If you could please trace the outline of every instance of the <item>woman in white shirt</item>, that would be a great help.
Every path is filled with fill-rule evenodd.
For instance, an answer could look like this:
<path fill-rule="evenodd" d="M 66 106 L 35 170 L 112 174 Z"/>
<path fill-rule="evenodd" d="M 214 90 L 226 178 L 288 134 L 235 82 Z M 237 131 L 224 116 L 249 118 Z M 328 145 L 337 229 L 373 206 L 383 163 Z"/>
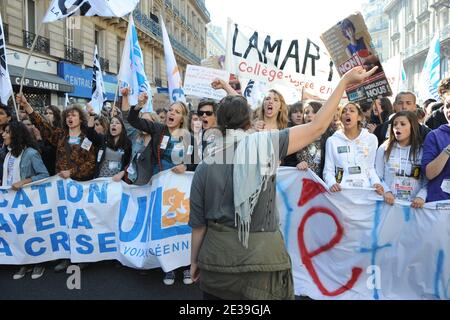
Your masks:
<path fill-rule="evenodd" d="M 345 188 L 375 188 L 378 195 L 383 195 L 384 191 L 375 169 L 375 160 L 377 148 L 377 140 L 376 136 L 368 132 L 367 129 L 362 129 L 362 123 L 364 116 L 360 107 L 354 103 L 349 103 L 342 108 L 340 119 L 343 129 L 338 131 L 326 141 L 325 166 L 323 174 L 324 180 L 332 192 L 338 192 Z"/>
<path fill-rule="evenodd" d="M 426 179 L 424 175 L 421 171 L 422 151 L 422 141 L 418 119 L 415 113 L 408 111 L 401 111 L 392 118 L 391 123 L 389 139 L 381 145 L 377 152 L 376 163 L 376 169 L 378 174 L 381 179 L 385 191 L 384 198 L 386 203 L 393 205 L 396 199 L 402 200 L 410 202 L 413 208 L 422 208 L 425 202 L 427 196 L 426 183 Z"/>

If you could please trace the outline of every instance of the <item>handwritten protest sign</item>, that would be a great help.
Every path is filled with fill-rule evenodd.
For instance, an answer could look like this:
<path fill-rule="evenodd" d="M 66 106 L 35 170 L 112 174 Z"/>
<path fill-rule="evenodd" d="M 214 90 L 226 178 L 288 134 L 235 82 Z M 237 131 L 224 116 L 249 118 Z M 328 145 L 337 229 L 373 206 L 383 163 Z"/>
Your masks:
<path fill-rule="evenodd" d="M 346 90 L 349 101 L 372 100 L 381 97 L 392 95 L 392 91 L 374 47 L 372 45 L 372 41 L 363 17 L 360 13 L 356 13 L 343 20 L 321 35 L 321 38 L 336 65 L 338 71 L 341 76 L 356 66 L 362 66 L 368 70 L 375 66 L 379 66 L 375 74 L 367 79 L 361 84 L 350 86 Z"/>
<path fill-rule="evenodd" d="M 208 98 L 219 100 L 226 96 L 226 92 L 223 90 L 216 90 L 211 87 L 211 83 L 217 78 L 221 79 L 228 82 L 230 76 L 229 72 L 222 70 L 214 69 L 198 66 L 188 65 L 186 70 L 184 86 L 185 92 L 186 94 L 199 97 Z"/>
<path fill-rule="evenodd" d="M 304 89 L 313 94 L 326 99 L 330 96 L 339 79 L 334 70 L 333 64 L 325 48 L 320 44 L 313 41 L 301 34 L 295 39 L 286 38 L 282 36 L 257 30 L 229 20 L 227 38 L 225 69 L 231 73 L 247 79 L 258 80 L 269 85 L 277 83 L 295 88 L 301 92 Z"/>

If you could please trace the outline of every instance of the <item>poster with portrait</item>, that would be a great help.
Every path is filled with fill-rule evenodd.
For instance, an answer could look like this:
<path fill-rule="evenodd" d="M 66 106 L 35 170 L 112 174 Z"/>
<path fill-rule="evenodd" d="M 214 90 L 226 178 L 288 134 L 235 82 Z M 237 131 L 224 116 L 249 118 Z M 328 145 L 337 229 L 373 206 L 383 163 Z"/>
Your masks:
<path fill-rule="evenodd" d="M 367 71 L 375 66 L 379 66 L 375 74 L 367 79 L 361 84 L 350 86 L 345 90 L 350 101 L 373 100 L 377 98 L 384 97 L 392 95 L 392 91 L 376 51 L 372 44 L 372 40 L 361 13 L 358 12 L 339 22 L 320 36 L 331 57 L 338 71 L 341 76 L 356 66 L 363 66 Z"/>

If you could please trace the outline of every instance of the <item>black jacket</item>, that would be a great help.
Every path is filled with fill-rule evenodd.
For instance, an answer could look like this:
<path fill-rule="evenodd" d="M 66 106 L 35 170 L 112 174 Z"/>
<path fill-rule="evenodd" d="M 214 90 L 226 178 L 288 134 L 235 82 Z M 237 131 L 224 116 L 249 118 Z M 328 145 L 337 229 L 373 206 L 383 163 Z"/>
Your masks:
<path fill-rule="evenodd" d="M 442 125 L 448 124 L 448 122 L 445 116 L 444 111 L 444 107 L 441 107 L 440 109 L 433 111 L 431 115 L 428 118 L 425 123 L 431 130 L 433 130 L 437 129 Z"/>
<path fill-rule="evenodd" d="M 391 124 L 391 120 L 388 121 L 376 127 L 374 133 L 377 137 L 378 141 L 378 146 L 379 146 L 385 142 L 387 138 L 387 132 Z M 429 128 L 425 125 L 420 125 L 419 129 L 423 142 L 425 138 L 429 132 L 431 132 L 430 128 Z"/>

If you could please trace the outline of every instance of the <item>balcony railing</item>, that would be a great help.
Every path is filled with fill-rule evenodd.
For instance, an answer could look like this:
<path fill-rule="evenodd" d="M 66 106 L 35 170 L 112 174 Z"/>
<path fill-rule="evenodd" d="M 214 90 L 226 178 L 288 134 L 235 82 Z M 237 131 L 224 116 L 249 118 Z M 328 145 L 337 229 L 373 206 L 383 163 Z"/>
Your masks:
<path fill-rule="evenodd" d="M 173 47 L 174 48 L 180 52 L 185 56 L 196 63 L 199 64 L 201 63 L 201 59 L 185 47 L 171 36 L 169 36 L 171 44 Z"/>
<path fill-rule="evenodd" d="M 160 25 L 151 19 L 144 13 L 140 10 L 136 9 L 133 14 L 134 18 L 138 23 L 142 29 L 151 33 L 159 40 L 162 41 L 162 34 Z M 186 47 L 174 39 L 175 38 L 170 37 L 172 46 L 182 54 L 188 58 L 195 63 L 200 64 L 201 58 L 197 56 L 186 48 Z"/>
<path fill-rule="evenodd" d="M 6 43 L 9 43 L 9 25 L 7 24 L 3 24 L 3 28 L 5 40 Z"/>
<path fill-rule="evenodd" d="M 102 57 L 99 57 L 99 60 L 101 68 L 103 72 L 109 72 L 109 60 Z"/>
<path fill-rule="evenodd" d="M 431 40 L 431 38 L 432 37 L 428 36 L 423 39 L 419 41 L 414 45 L 410 47 L 405 50 L 405 59 L 407 59 L 427 49 Z"/>
<path fill-rule="evenodd" d="M 40 36 L 39 35 L 34 51 L 47 54 L 48 56 L 50 53 L 50 40 L 47 38 Z M 28 49 L 31 49 L 34 40 L 36 36 L 36 34 L 23 30 L 23 46 Z"/>
<path fill-rule="evenodd" d="M 449 38 L 450 38 L 450 24 L 447 24 L 443 29 L 442 31 L 441 29 L 441 33 L 440 37 L 441 41 L 443 41 Z"/>
<path fill-rule="evenodd" d="M 186 16 L 182 15 L 181 19 L 184 24 L 185 24 L 186 26 L 187 22 Z"/>
<path fill-rule="evenodd" d="M 174 7 L 173 10 L 175 14 L 175 15 L 179 17 L 180 16 L 180 12 L 178 8 Z"/>
<path fill-rule="evenodd" d="M 65 59 L 78 64 L 84 64 L 84 51 L 74 48 L 71 46 L 69 46 L 65 45 Z"/>
<path fill-rule="evenodd" d="M 134 18 L 143 28 L 144 29 L 154 34 L 157 38 L 161 39 L 162 35 L 160 26 L 154 20 L 149 18 L 147 15 L 136 9 L 133 14 Z"/>
<path fill-rule="evenodd" d="M 206 8 L 204 2 L 204 0 L 196 0 L 197 6 L 202 10 L 206 17 L 207 16 L 209 20 L 210 18 L 210 14 Z"/>

